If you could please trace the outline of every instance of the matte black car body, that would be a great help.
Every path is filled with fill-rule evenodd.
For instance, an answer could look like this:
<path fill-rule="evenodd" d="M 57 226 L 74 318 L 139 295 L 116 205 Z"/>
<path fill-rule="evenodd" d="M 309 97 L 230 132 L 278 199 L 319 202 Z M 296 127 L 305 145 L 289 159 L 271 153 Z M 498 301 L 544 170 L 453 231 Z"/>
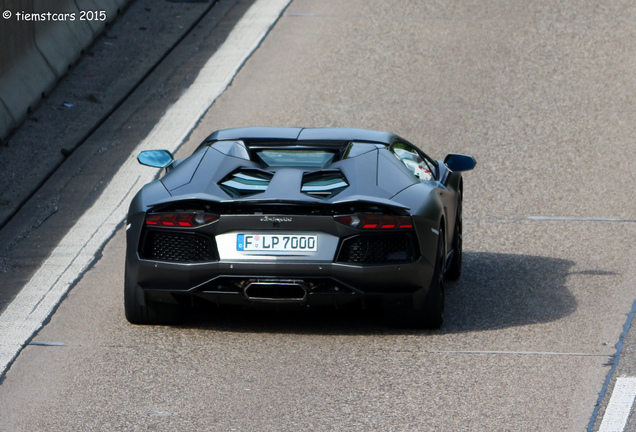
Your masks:
<path fill-rule="evenodd" d="M 458 278 L 461 270 L 461 210 L 463 183 L 461 172 L 475 167 L 472 156 L 449 155 L 444 162 L 434 160 L 396 134 L 359 129 L 263 128 L 222 129 L 209 136 L 189 158 L 173 161 L 169 153 L 147 152 L 139 156 L 142 163 L 167 168 L 166 176 L 143 187 L 133 200 L 128 213 L 125 291 L 126 318 L 133 323 L 170 323 L 179 319 L 185 307 L 200 299 L 221 305 L 293 307 L 342 306 L 352 303 L 383 306 L 394 324 L 421 327 L 440 327 L 443 318 L 444 278 Z"/>

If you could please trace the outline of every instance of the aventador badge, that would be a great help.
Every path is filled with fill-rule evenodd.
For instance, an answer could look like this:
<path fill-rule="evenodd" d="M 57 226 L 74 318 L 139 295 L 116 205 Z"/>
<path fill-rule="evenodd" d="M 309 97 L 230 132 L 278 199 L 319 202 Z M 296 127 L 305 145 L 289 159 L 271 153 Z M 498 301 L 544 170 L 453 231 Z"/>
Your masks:
<path fill-rule="evenodd" d="M 272 222 L 276 223 L 285 222 L 292 222 L 293 219 L 290 217 L 275 217 L 265 216 L 260 219 L 261 222 Z"/>

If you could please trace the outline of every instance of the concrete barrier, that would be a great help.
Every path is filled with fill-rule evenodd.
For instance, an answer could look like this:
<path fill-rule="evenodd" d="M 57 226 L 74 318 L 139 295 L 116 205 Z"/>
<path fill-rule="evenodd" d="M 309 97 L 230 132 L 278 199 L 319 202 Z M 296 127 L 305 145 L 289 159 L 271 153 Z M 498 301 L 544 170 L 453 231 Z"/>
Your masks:
<path fill-rule="evenodd" d="M 90 44 L 94 37 L 94 33 L 87 21 L 79 21 L 79 9 L 74 1 L 68 2 L 35 2 L 35 13 L 45 13 L 49 12 L 67 17 L 75 17 L 75 20 L 45 21 L 34 23 L 35 46 L 46 60 L 58 79 L 67 72 L 69 65 L 75 62 L 82 51 Z"/>
<path fill-rule="evenodd" d="M 29 112 L 33 110 L 45 95 L 51 91 L 59 79 L 64 76 L 81 54 L 104 29 L 107 23 L 115 19 L 119 10 L 130 0 L 65 0 L 53 2 L 49 0 L 1 0 L 0 39 L 0 140 L 5 138 L 26 119 Z"/>

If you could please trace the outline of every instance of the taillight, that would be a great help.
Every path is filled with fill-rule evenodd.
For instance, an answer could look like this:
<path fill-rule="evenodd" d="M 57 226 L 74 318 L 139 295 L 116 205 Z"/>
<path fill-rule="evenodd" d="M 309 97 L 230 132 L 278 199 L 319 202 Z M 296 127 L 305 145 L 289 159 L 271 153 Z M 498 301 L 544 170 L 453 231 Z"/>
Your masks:
<path fill-rule="evenodd" d="M 381 215 L 347 215 L 345 216 L 336 216 L 335 219 L 339 222 L 353 228 L 362 229 L 413 229 L 413 223 L 411 217 L 407 216 Z"/>
<path fill-rule="evenodd" d="M 209 224 L 219 219 L 218 215 L 199 212 L 175 212 L 173 213 L 149 213 L 146 215 L 145 224 L 151 226 L 174 227 L 197 227 Z"/>

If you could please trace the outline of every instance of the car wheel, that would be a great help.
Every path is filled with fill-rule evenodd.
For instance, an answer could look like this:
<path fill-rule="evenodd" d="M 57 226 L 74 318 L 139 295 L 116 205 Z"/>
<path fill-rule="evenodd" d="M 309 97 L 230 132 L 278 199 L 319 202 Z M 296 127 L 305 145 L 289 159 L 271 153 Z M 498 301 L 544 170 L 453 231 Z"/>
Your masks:
<path fill-rule="evenodd" d="M 446 272 L 446 279 L 453 281 L 458 280 L 461 275 L 462 263 L 462 254 L 463 256 L 462 247 L 463 226 L 462 213 L 462 197 L 461 192 L 459 192 L 457 212 L 453 239 L 452 252 L 453 250 L 452 259 L 449 267 Z"/>
<path fill-rule="evenodd" d="M 422 315 L 423 323 L 422 328 L 436 329 L 440 328 L 443 323 L 444 315 L 445 293 L 445 286 L 444 286 L 446 262 L 446 252 L 444 231 L 440 228 L 435 269 Z"/>
<path fill-rule="evenodd" d="M 124 300 L 125 316 L 128 321 L 133 324 L 147 324 L 147 315 L 145 306 L 141 304 L 137 298 L 135 290 L 126 285 L 124 295 Z"/>
<path fill-rule="evenodd" d="M 130 323 L 142 325 L 151 324 L 176 324 L 182 320 L 183 314 L 180 305 L 176 304 L 149 302 L 141 303 L 136 287 L 132 287 L 126 286 L 124 295 L 125 317 Z"/>
<path fill-rule="evenodd" d="M 405 306 L 400 306 L 387 309 L 387 317 L 389 324 L 396 327 L 409 328 L 434 329 L 439 329 L 443 323 L 445 296 L 444 281 L 445 277 L 444 273 L 446 257 L 444 231 L 440 229 L 437 247 L 436 260 L 434 272 L 426 299 L 423 307 Z"/>

